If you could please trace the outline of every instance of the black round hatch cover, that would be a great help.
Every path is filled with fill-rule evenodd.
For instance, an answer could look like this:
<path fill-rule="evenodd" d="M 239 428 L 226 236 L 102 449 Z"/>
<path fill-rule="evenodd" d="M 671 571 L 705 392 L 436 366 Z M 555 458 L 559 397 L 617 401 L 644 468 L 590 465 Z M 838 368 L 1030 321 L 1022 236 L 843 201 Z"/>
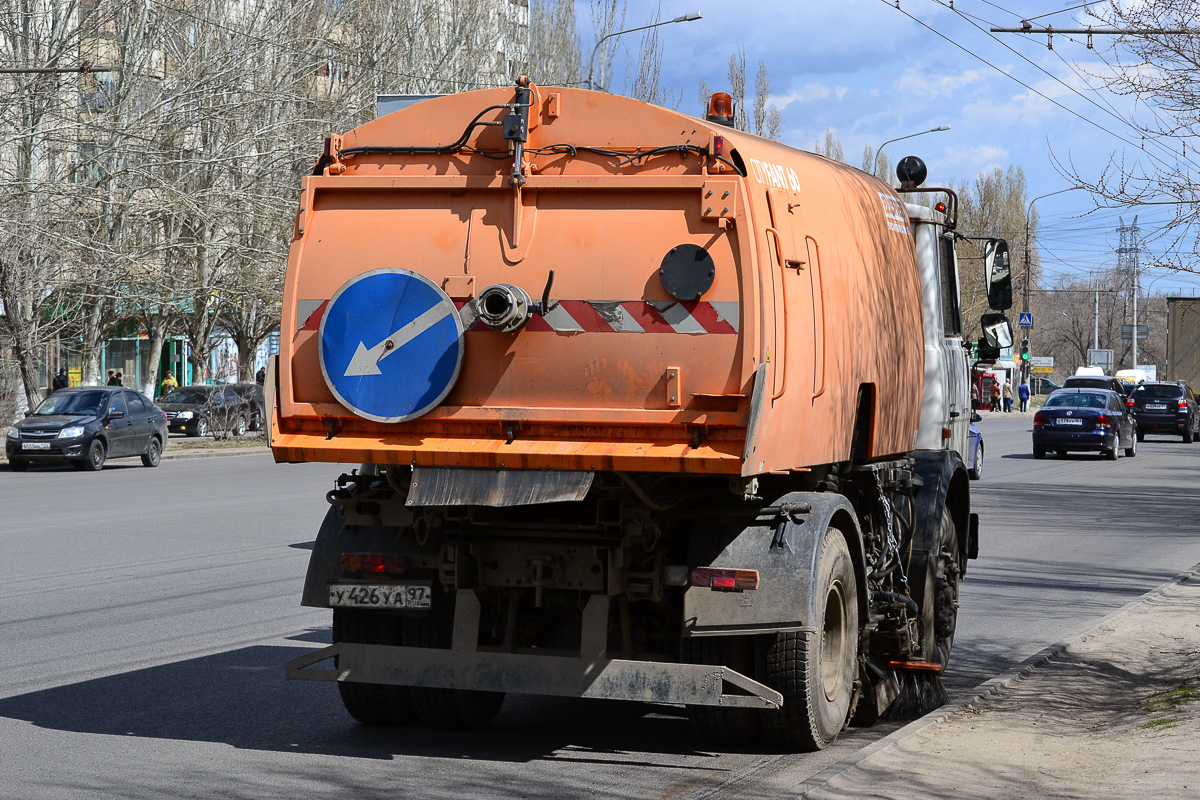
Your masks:
<path fill-rule="evenodd" d="M 712 258 L 702 247 L 692 244 L 682 244 L 673 248 L 663 257 L 659 272 L 660 280 L 665 290 L 674 297 L 682 301 L 698 300 L 712 286 L 715 276 L 715 264 Z"/>

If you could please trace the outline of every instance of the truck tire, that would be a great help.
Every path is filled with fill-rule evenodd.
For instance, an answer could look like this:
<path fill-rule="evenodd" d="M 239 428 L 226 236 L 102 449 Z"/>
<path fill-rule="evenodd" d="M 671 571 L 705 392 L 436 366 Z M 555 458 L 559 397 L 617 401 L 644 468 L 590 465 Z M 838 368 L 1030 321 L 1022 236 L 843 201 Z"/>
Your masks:
<path fill-rule="evenodd" d="M 505 697 L 503 692 L 420 687 L 410 687 L 409 692 L 417 719 L 431 727 L 450 730 L 471 730 L 489 726 L 499 712 Z M 453 596 L 435 591 L 432 612 L 422 616 L 403 618 L 403 639 L 406 646 L 448 649 L 451 644 L 453 625 Z"/>
<path fill-rule="evenodd" d="M 716 747 L 737 747 L 760 742 L 763 735 L 762 723 L 756 709 L 689 705 L 686 710 L 693 734 L 702 745 Z M 756 659 L 753 638 L 741 636 L 691 637 L 683 642 L 682 661 L 689 664 L 726 666 L 753 678 Z"/>
<path fill-rule="evenodd" d="M 857 585 L 849 550 L 843 532 L 831 527 L 826 533 L 819 560 L 818 575 L 813 589 L 819 610 L 817 633 L 785 632 L 767 637 L 762 653 L 758 680 L 780 692 L 785 700 L 782 709 L 760 711 L 767 741 L 778 748 L 789 750 L 814 751 L 823 749 L 833 742 L 847 723 L 857 670 L 857 647 L 859 636 Z"/>
<path fill-rule="evenodd" d="M 416 719 L 407 687 L 383 684 L 374 684 L 337 681 L 342 702 L 350 716 L 364 725 L 379 726 L 395 726 L 409 724 Z M 334 642 L 397 645 L 402 643 L 400 618 L 386 613 L 367 609 L 334 608 L 332 638 Z"/>
<path fill-rule="evenodd" d="M 942 672 L 949 662 L 956 630 L 959 589 L 961 578 L 961 549 L 956 527 L 948 507 L 943 507 L 940 529 L 939 554 L 928 571 L 921 615 L 921 660 L 935 667 L 928 669 L 897 669 L 900 686 L 900 692 L 883 717 L 892 720 L 909 720 L 918 718 L 947 703 L 948 697 L 942 682 Z"/>

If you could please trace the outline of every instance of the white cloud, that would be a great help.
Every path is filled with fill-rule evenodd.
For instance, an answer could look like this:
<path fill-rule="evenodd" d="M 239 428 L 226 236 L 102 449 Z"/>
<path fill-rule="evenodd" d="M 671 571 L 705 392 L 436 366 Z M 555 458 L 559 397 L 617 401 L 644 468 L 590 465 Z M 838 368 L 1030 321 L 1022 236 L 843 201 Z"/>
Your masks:
<path fill-rule="evenodd" d="M 842 86 L 832 88 L 822 84 L 809 83 L 784 95 L 774 95 L 770 97 L 769 102 L 774 104 L 781 112 L 794 103 L 806 103 L 825 99 L 832 96 L 840 102 L 848 90 L 848 87 Z"/>

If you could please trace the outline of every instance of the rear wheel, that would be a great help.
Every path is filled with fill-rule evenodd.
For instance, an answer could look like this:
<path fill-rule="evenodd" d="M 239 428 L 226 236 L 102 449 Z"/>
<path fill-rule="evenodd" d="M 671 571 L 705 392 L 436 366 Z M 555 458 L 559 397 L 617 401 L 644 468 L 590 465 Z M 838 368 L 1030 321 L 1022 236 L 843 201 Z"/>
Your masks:
<path fill-rule="evenodd" d="M 1044 459 L 1047 451 L 1043 448 L 1034 447 L 1033 452 L 1033 457 L 1039 460 Z"/>
<path fill-rule="evenodd" d="M 1139 442 L 1143 442 L 1145 438 L 1145 433 L 1139 430 L 1136 434 L 1136 440 Z"/>
<path fill-rule="evenodd" d="M 92 441 L 88 449 L 86 460 L 83 462 L 84 468 L 90 471 L 98 471 L 102 469 L 106 459 L 106 449 L 104 443 L 97 439 Z"/>
<path fill-rule="evenodd" d="M 160 462 L 162 446 L 156 435 L 150 439 L 146 452 L 141 457 L 143 465 L 150 468 L 157 467 Z"/>
<path fill-rule="evenodd" d="M 247 421 L 245 416 L 239 414 L 234 424 L 232 432 L 235 438 L 240 438 L 245 435 L 247 428 Z"/>
<path fill-rule="evenodd" d="M 1119 433 L 1114 433 L 1114 436 L 1112 446 L 1102 452 L 1102 457 L 1111 461 L 1116 461 L 1119 457 L 1119 452 L 1120 440 Z"/>
<path fill-rule="evenodd" d="M 354 719 L 366 725 L 391 726 L 408 724 L 416 719 L 407 687 L 391 685 L 338 681 L 337 685 L 344 707 Z M 402 620 L 398 617 L 384 612 L 365 609 L 334 608 L 333 613 L 333 642 L 391 645 L 401 645 Z"/>
<path fill-rule="evenodd" d="M 417 718 L 426 725 L 437 728 L 457 730 L 477 729 L 487 727 L 500 711 L 505 695 L 501 692 L 421 687 L 411 687 L 409 692 Z M 453 606 L 453 596 L 443 596 L 439 606 L 439 598 L 435 597 L 432 611 L 424 616 L 403 618 L 403 639 L 405 646 L 449 649 L 453 627 L 453 614 L 448 612 Z"/>
<path fill-rule="evenodd" d="M 1183 435 L 1183 443 L 1192 443 L 1194 439 L 1192 428 L 1190 424 L 1185 427 Z"/>
<path fill-rule="evenodd" d="M 1140 434 L 1131 435 L 1129 445 L 1125 450 L 1125 456 L 1131 458 L 1136 456 L 1137 450 L 1137 443 L 1140 439 Z"/>
<path fill-rule="evenodd" d="M 762 711 L 761 716 L 767 740 L 781 749 L 810 751 L 823 749 L 833 742 L 847 722 L 857 670 L 857 648 L 859 633 L 856 577 L 844 535 L 837 528 L 830 528 L 826 533 L 820 556 L 815 594 L 821 601 L 817 631 L 780 633 L 768 638 L 760 663 L 759 680 L 783 694 L 784 702 L 782 709 Z"/>
<path fill-rule="evenodd" d="M 205 437 L 208 432 L 208 424 L 206 418 L 201 418 L 196 423 L 192 435 L 196 437 Z"/>

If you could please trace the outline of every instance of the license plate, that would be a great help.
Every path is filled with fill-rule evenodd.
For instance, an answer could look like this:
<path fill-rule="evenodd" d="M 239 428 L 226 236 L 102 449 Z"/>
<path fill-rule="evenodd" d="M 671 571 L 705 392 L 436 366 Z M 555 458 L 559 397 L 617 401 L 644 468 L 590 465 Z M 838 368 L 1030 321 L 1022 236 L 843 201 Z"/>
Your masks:
<path fill-rule="evenodd" d="M 25 442 L 21 444 L 23 450 L 50 450 L 51 446 L 49 442 Z"/>
<path fill-rule="evenodd" d="M 1166 404 L 1147 404 L 1143 407 L 1148 410 L 1155 410 L 1157 411 L 1166 410 Z"/>
<path fill-rule="evenodd" d="M 431 584 L 385 584 L 379 585 L 357 584 L 337 584 L 329 586 L 329 604 L 333 607 L 344 607 L 394 609 L 431 609 Z"/>
<path fill-rule="evenodd" d="M 1054 421 L 1057 426 L 1083 426 L 1083 420 L 1079 418 L 1059 418 Z"/>

